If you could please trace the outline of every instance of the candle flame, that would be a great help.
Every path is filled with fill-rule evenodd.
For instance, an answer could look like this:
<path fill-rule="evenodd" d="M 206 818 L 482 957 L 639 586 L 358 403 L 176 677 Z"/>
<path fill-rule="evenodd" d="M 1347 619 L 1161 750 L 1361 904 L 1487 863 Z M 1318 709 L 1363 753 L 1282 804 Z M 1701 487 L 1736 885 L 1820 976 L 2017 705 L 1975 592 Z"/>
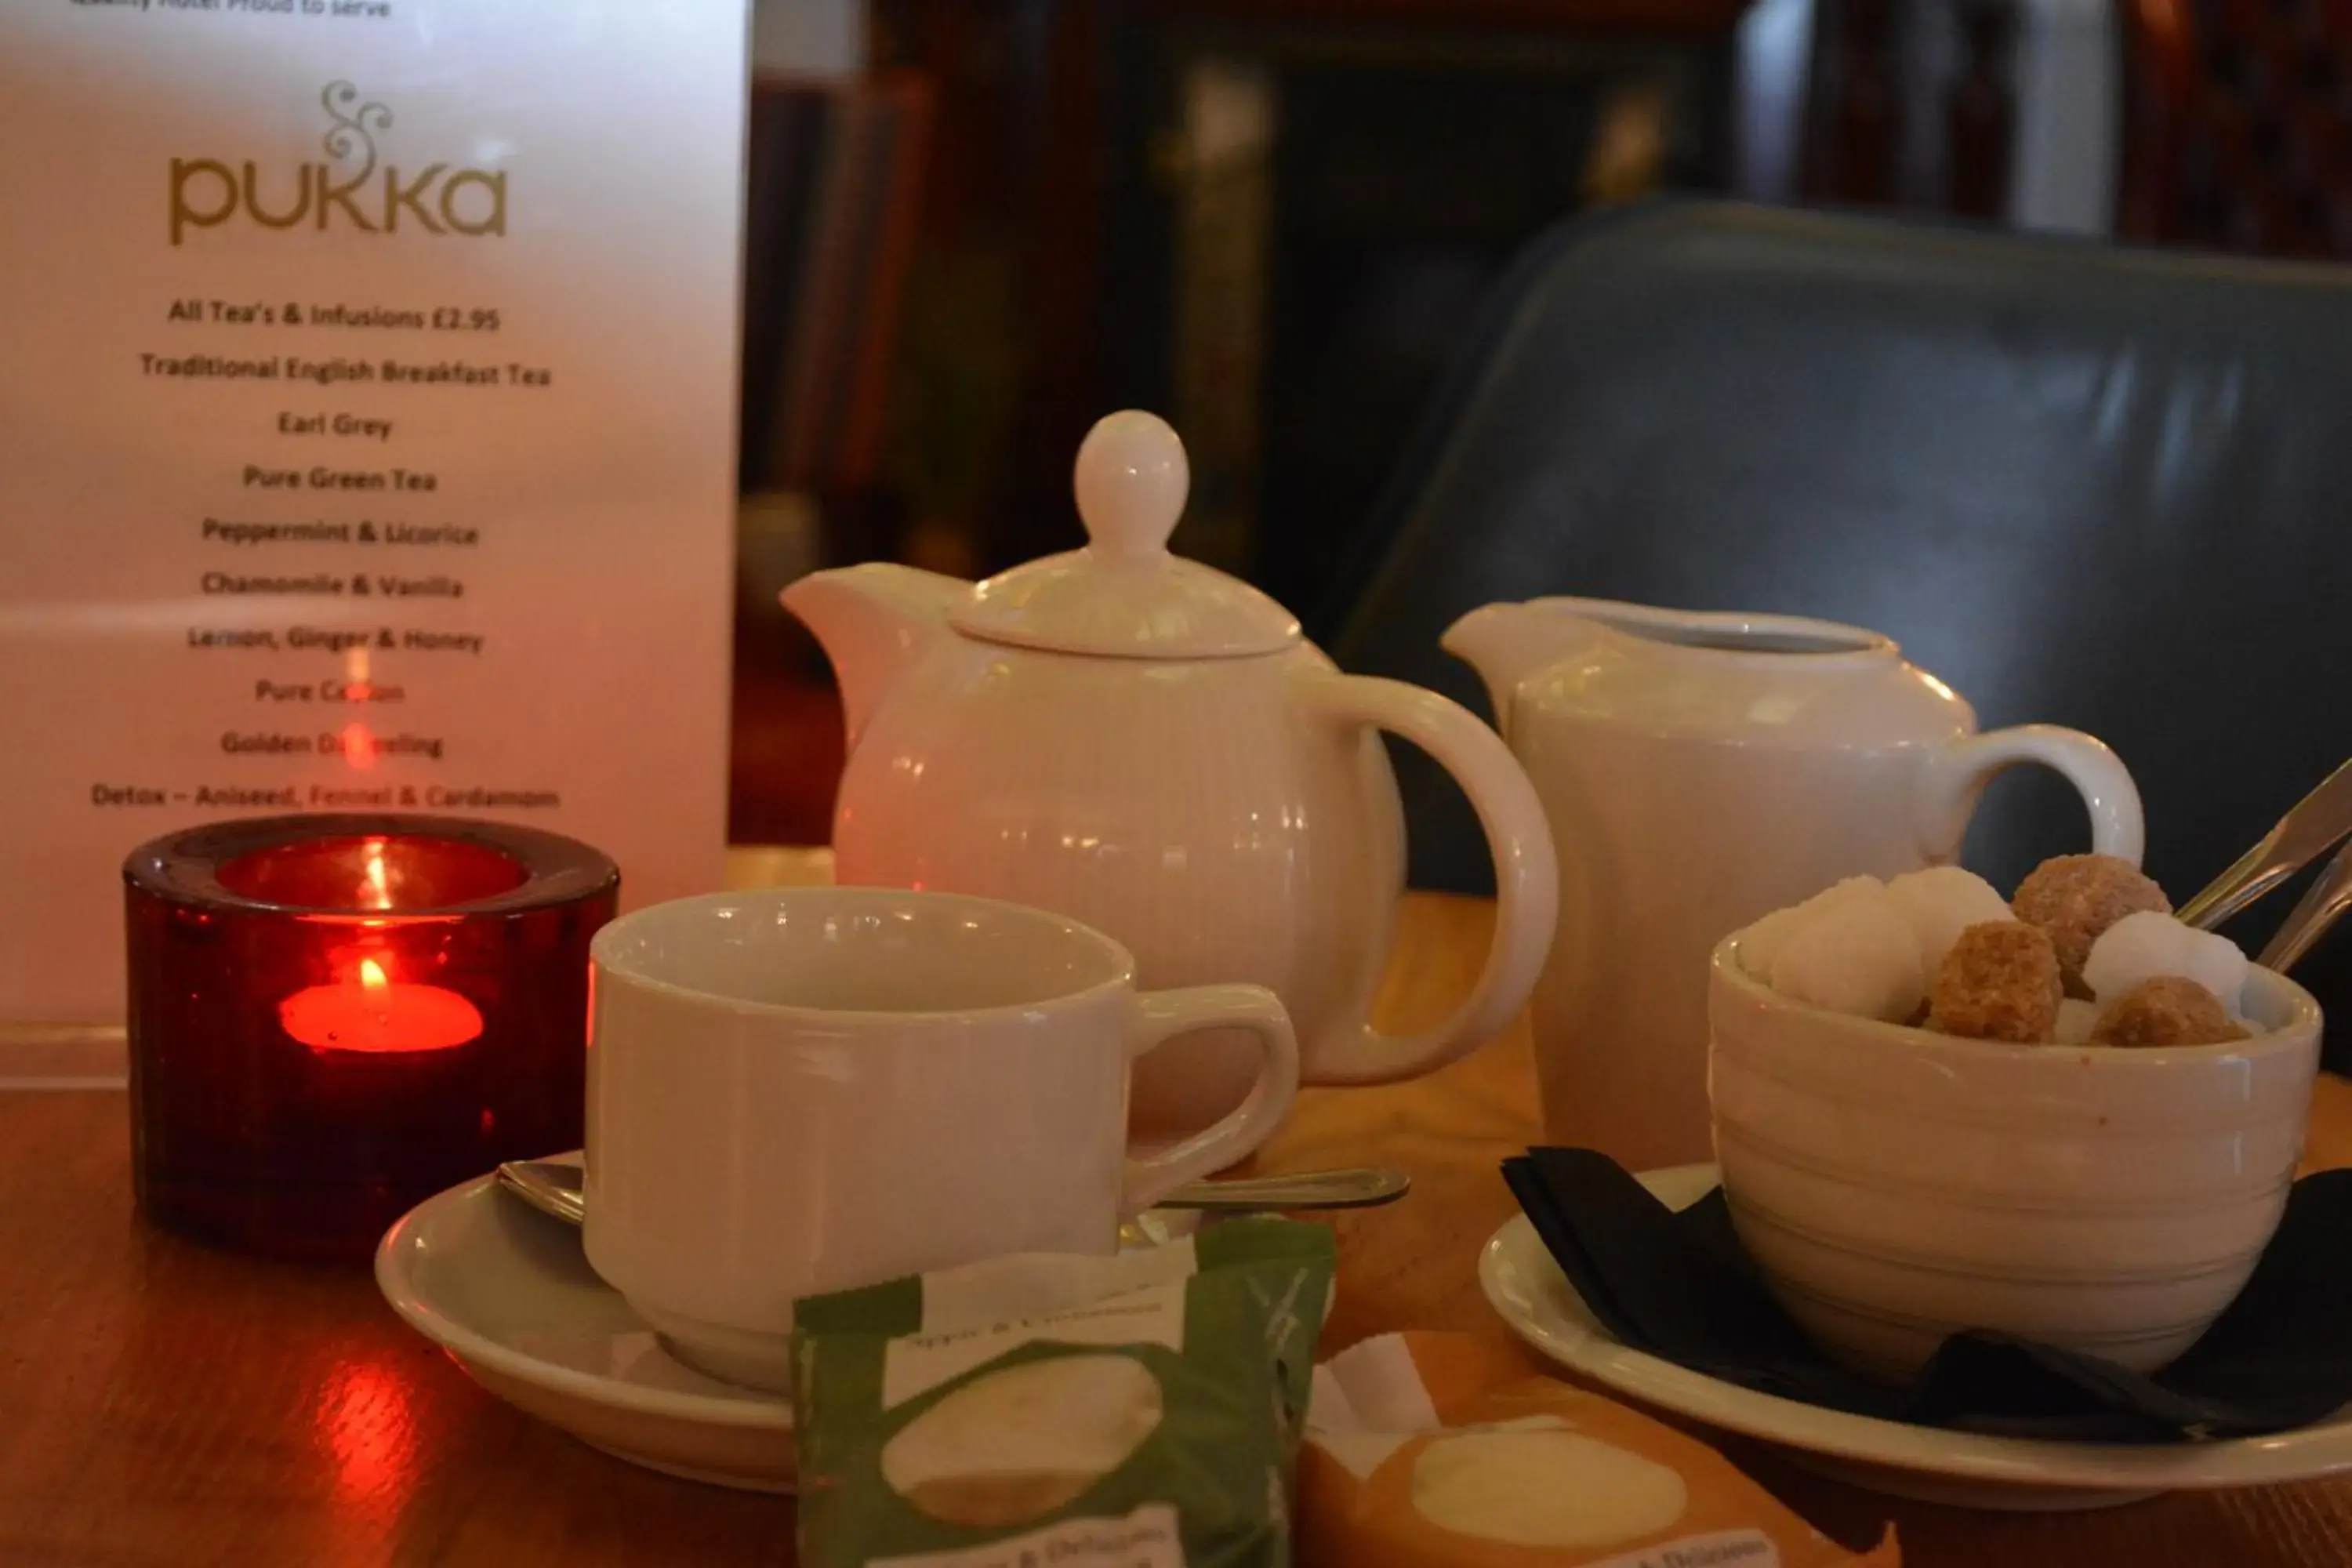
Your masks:
<path fill-rule="evenodd" d="M 412 1053 L 450 1048 L 468 1044 L 484 1034 L 484 1018 L 473 1004 L 458 993 L 416 980 L 392 981 L 393 953 L 378 952 L 365 956 L 351 955 L 352 966 L 323 984 L 303 987 L 279 1003 L 278 1016 L 285 1032 L 299 1043 L 319 1051 L 370 1053 Z"/>

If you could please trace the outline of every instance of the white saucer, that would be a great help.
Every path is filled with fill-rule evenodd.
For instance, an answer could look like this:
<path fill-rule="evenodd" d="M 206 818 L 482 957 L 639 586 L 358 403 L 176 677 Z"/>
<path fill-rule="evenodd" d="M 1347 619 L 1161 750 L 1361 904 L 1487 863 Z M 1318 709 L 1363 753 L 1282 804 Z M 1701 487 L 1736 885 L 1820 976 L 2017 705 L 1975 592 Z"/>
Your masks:
<path fill-rule="evenodd" d="M 486 1177 L 431 1198 L 396 1223 L 378 1247 L 374 1268 L 381 1290 L 404 1320 L 446 1349 L 480 1384 L 525 1411 L 617 1458 L 676 1476 L 741 1489 L 790 1493 L 796 1480 L 790 1400 L 716 1381 L 678 1363 L 661 1349 L 649 1327 L 586 1265 L 578 1229 L 534 1211 Z"/>
<path fill-rule="evenodd" d="M 2074 1444 L 1980 1436 L 1844 1414 L 1747 1390 L 1624 1346 L 1594 1319 L 1522 1214 L 1504 1225 L 1482 1252 L 1478 1272 L 1486 1296 L 1512 1329 L 1535 1349 L 1570 1369 L 1643 1404 L 1788 1447 L 1793 1461 L 1853 1485 L 1891 1495 L 1965 1507 L 2015 1510 L 2060 1510 L 2114 1506 L 2170 1489 L 2230 1488 L 2305 1479 L 2352 1468 L 2352 1408 L 2295 1432 L 2208 1443 L 2136 1446 Z M 1709 1163 L 1647 1173 L 1637 1178 L 1661 1200 L 1678 1209 L 1698 1201 L 1717 1184 L 1717 1169 Z"/>

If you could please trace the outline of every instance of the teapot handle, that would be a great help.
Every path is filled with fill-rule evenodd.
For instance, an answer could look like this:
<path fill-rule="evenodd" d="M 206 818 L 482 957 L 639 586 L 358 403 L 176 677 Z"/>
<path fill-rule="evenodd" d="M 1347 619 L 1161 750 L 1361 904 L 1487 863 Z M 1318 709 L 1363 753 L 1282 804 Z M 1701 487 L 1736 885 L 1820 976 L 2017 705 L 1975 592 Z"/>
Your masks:
<path fill-rule="evenodd" d="M 1498 904 L 1494 937 L 1483 969 L 1468 997 L 1436 1028 L 1411 1037 L 1386 1035 L 1360 1023 L 1354 1032 L 1310 1043 L 1306 1079 L 1325 1084 L 1369 1084 L 1414 1078 L 1461 1058 L 1501 1031 L 1525 1006 L 1549 952 L 1558 912 L 1558 869 L 1545 814 L 1531 784 L 1500 737 L 1469 711 L 1434 692 L 1391 679 L 1318 671 L 1299 680 L 1301 705 L 1339 725 L 1387 730 L 1414 743 L 1445 768 L 1467 794 L 1483 827 L 1495 865 Z"/>
<path fill-rule="evenodd" d="M 2035 723 L 1948 742 L 1935 754 L 1919 778 L 1916 821 L 1920 853 L 1935 863 L 1955 859 L 1977 803 L 1990 777 L 2015 765 L 2036 764 L 2050 767 L 2069 780 L 2082 795 L 2090 819 L 2094 851 L 2139 864 L 2144 847 L 2142 805 L 2135 783 L 2116 752 L 2095 737 L 2070 729 Z"/>

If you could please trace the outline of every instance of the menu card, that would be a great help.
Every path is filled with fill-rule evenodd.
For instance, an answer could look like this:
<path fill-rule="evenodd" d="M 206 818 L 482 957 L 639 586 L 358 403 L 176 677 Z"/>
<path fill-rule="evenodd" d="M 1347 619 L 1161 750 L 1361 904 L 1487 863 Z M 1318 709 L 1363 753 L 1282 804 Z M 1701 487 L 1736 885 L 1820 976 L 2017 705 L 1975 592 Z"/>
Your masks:
<path fill-rule="evenodd" d="M 511 819 L 575 835 L 614 856 L 634 904 L 717 886 L 723 842 L 746 8 L 740 0 L 614 5 L 531 0 L 9 0 L 0 16 L 0 1021 L 119 1019 L 122 1007 L 120 860 L 136 843 L 184 824 L 248 813 L 388 809 Z"/>

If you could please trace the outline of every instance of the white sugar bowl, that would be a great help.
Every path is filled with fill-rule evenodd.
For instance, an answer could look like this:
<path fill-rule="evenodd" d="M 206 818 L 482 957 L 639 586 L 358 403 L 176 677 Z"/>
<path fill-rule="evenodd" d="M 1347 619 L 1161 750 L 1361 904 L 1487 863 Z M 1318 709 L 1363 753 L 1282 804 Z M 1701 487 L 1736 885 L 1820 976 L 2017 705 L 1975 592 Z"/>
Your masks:
<path fill-rule="evenodd" d="M 1804 1331 L 1833 1360 L 1899 1382 L 1916 1374 L 1948 1334 L 1970 1328 L 2007 1332 L 2151 1372 L 2181 1354 L 2238 1295 L 2280 1221 L 2304 1145 L 2320 1047 L 2322 1012 L 2308 992 L 2270 970 L 2252 969 L 2244 999 L 2252 1039 L 2195 1047 L 2131 1048 L 1990 1043 L 1825 1012 L 1779 994 L 1740 967 L 1737 934 L 1717 946 L 1711 963 L 1709 1086 L 1715 1148 L 1735 1229 L 1767 1285 Z"/>

